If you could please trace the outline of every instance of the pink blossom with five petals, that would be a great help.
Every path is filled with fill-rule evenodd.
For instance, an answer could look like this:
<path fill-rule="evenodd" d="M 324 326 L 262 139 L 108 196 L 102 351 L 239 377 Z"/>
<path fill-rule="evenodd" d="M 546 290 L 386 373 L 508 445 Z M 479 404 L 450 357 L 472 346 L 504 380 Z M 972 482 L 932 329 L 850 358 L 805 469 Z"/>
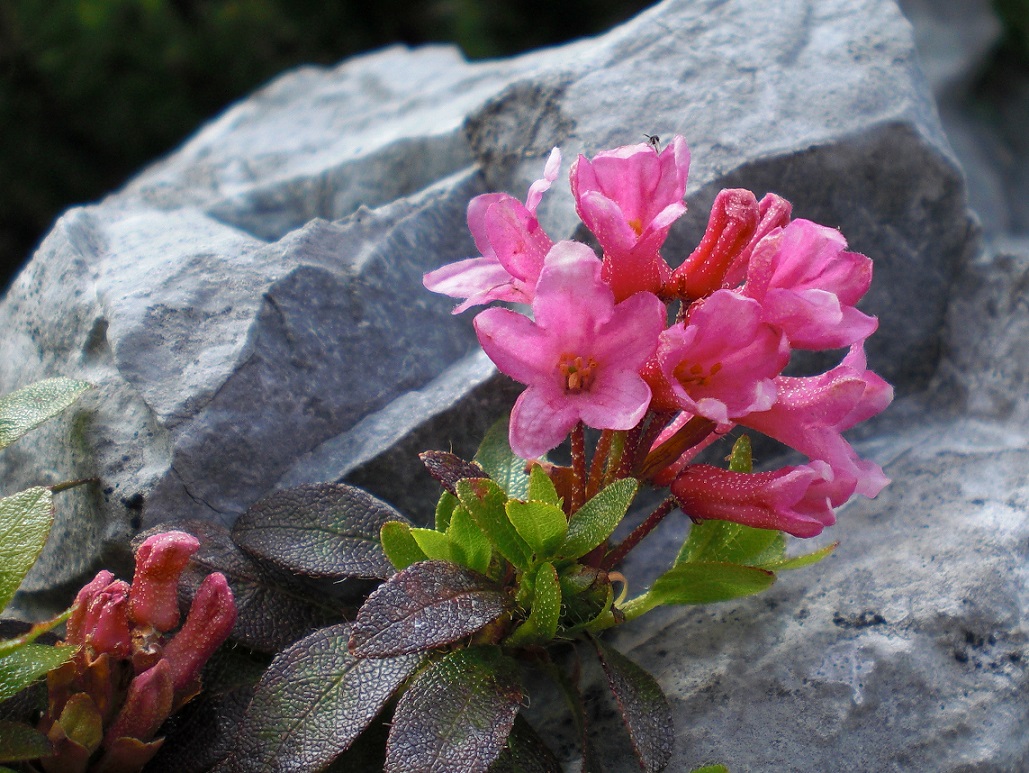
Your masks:
<path fill-rule="evenodd" d="M 579 420 L 597 429 L 627 430 L 638 424 L 650 406 L 651 390 L 638 372 L 654 352 L 665 321 L 665 306 L 654 294 L 641 292 L 617 304 L 610 288 L 601 278 L 601 263 L 588 245 L 564 240 L 555 244 L 546 257 L 532 304 L 534 320 L 504 308 L 487 309 L 473 320 L 481 347 L 502 372 L 528 386 L 515 403 L 510 420 L 510 444 L 514 452 L 525 459 L 535 459 L 560 444 Z"/>
<path fill-rule="evenodd" d="M 781 230 L 773 231 L 756 245 L 750 258 L 744 293 L 760 302 L 765 311 L 765 319 L 783 329 L 794 348 L 816 350 L 844 347 L 865 339 L 877 328 L 878 320 L 859 311 L 854 306 L 868 289 L 872 278 L 872 261 L 866 256 L 846 250 L 846 241 L 838 231 L 798 218 Z"/>
<path fill-rule="evenodd" d="M 468 225 L 481 256 L 455 262 L 425 274 L 423 284 L 428 290 L 464 300 L 452 312 L 457 314 L 473 306 L 496 301 L 530 303 L 544 259 L 553 244 L 536 218 L 536 210 L 543 196 L 557 177 L 561 161 L 560 151 L 555 147 L 547 161 L 543 177 L 531 184 L 525 205 L 506 193 L 494 193 L 477 196 L 469 203 L 467 215 Z"/>
<path fill-rule="evenodd" d="M 577 213 L 599 242 L 603 250 L 603 277 L 610 285 L 618 302 L 640 291 L 659 292 L 671 275 L 670 268 L 660 255 L 660 250 L 674 221 L 686 211 L 684 197 L 690 157 L 684 138 L 677 135 L 660 153 L 648 142 L 600 152 L 590 160 L 581 154 L 572 166 L 570 180 Z"/>
<path fill-rule="evenodd" d="M 684 410 L 722 424 L 752 412 L 767 410 L 776 400 L 776 388 L 772 379 L 780 373 L 788 361 L 790 350 L 782 333 L 762 320 L 762 309 L 757 302 L 728 290 L 720 290 L 693 304 L 685 325 L 676 324 L 662 333 L 655 360 L 649 362 L 644 374 L 653 389 L 655 407 L 660 410 Z"/>

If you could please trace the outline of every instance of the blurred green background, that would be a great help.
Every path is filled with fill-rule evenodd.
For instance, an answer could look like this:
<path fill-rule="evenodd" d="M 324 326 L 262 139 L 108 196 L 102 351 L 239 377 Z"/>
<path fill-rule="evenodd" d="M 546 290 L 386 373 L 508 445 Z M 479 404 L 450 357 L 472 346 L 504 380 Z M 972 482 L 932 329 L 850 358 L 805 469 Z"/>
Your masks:
<path fill-rule="evenodd" d="M 379 0 L 360 2 L 341 0 L 0 0 L 0 293 L 59 213 L 73 204 L 92 201 L 113 190 L 146 163 L 173 149 L 203 122 L 281 71 L 303 63 L 333 64 L 350 55 L 399 41 L 410 44 L 455 41 L 471 59 L 503 56 L 604 31 L 650 5 L 655 0 L 508 0 L 499 4 L 484 0 Z M 1009 24 L 1007 54 L 1029 62 L 1029 0 L 994 0 Z"/>

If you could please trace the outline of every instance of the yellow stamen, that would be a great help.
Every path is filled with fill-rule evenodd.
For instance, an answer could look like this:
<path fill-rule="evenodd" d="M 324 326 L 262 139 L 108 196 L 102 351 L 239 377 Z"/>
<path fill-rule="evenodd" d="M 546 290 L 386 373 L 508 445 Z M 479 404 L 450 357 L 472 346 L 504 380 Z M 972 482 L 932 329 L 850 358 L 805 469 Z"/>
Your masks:
<path fill-rule="evenodd" d="M 586 357 L 565 353 L 559 359 L 558 367 L 563 378 L 565 391 L 574 394 L 589 390 L 595 378 L 596 361 L 591 357 Z"/>

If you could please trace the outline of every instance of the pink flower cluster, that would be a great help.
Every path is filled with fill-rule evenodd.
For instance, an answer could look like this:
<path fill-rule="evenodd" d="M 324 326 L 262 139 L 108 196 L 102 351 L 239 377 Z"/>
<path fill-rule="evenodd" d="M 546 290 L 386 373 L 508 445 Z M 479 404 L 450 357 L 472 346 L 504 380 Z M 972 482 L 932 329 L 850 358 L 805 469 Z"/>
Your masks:
<path fill-rule="evenodd" d="M 192 535 L 174 531 L 155 535 L 142 542 L 136 553 L 136 566 L 132 584 L 117 579 L 105 569 L 79 592 L 67 624 L 65 642 L 79 647 L 70 661 L 48 675 L 49 707 L 40 727 L 53 744 L 54 754 L 41 760 L 46 771 L 86 770 L 129 771 L 139 770 L 162 745 L 154 736 L 170 714 L 198 693 L 201 668 L 232 631 L 237 615 L 232 592 L 221 572 L 208 575 L 197 590 L 184 624 L 179 628 L 178 590 L 181 574 L 200 544 Z"/>
<path fill-rule="evenodd" d="M 454 312 L 495 301 L 531 304 L 532 318 L 507 308 L 490 308 L 476 315 L 474 325 L 483 349 L 501 371 L 527 386 L 512 410 L 509 441 L 516 454 L 531 460 L 558 446 L 578 424 L 609 431 L 635 431 L 646 438 L 651 463 L 636 466 L 652 484 L 668 485 L 685 513 L 696 519 L 723 519 L 808 537 L 834 522 L 833 510 L 856 493 L 874 497 L 888 482 L 878 464 L 861 459 L 841 433 L 885 409 L 892 399 L 892 387 L 866 367 L 863 344 L 878 322 L 855 307 L 872 282 L 872 260 L 849 250 L 840 232 L 791 215 L 791 204 L 773 193 L 759 200 L 749 190 L 723 190 L 715 199 L 706 232 L 697 248 L 674 271 L 660 253 L 672 223 L 683 213 L 689 155 L 684 138 L 677 136 L 662 150 L 647 142 L 576 158 L 569 176 L 578 214 L 602 248 L 602 258 L 584 243 L 550 240 L 535 215 L 542 196 L 557 176 L 561 158 L 556 148 L 524 204 L 507 194 L 480 195 L 469 204 L 468 223 L 481 256 L 442 267 L 424 276 L 426 288 L 464 300 Z M 704 445 L 737 425 L 761 432 L 807 455 L 808 463 L 769 472 L 740 473 L 691 462 Z M 816 377 L 790 377 L 782 374 L 794 350 L 848 349 L 840 365 Z M 697 418 L 710 422 L 710 431 L 696 440 Z M 692 446 L 674 446 L 688 425 Z M 679 308 L 668 325 L 670 304 Z"/>

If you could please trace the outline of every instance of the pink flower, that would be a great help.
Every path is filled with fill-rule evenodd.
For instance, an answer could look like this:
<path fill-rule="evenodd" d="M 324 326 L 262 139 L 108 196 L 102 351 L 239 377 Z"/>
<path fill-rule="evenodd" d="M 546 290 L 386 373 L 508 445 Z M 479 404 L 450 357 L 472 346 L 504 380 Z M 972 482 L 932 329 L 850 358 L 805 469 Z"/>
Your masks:
<path fill-rule="evenodd" d="M 555 147 L 546 163 L 544 177 L 531 184 L 525 205 L 510 195 L 501 192 L 476 196 L 469 204 L 467 216 L 468 225 L 481 256 L 452 263 L 424 275 L 423 284 L 429 290 L 453 297 L 466 299 L 454 309 L 455 315 L 472 306 L 498 301 L 529 303 L 532 299 L 536 283 L 546 255 L 552 244 L 535 215 L 543 194 L 557 177 L 561 160 L 560 151 Z"/>
<path fill-rule="evenodd" d="M 650 362 L 644 373 L 654 392 L 655 407 L 662 410 L 684 410 L 722 424 L 752 412 L 768 410 L 776 399 L 776 388 L 772 379 L 779 374 L 789 359 L 789 348 L 783 334 L 762 320 L 762 309 L 757 302 L 728 290 L 719 290 L 691 307 L 685 326 L 676 324 L 662 333 L 655 361 Z"/>
<path fill-rule="evenodd" d="M 889 481 L 877 464 L 860 458 L 841 433 L 882 411 L 892 402 L 893 390 L 882 378 L 867 368 L 862 344 L 855 344 L 840 365 L 824 374 L 812 377 L 777 377 L 777 400 L 769 410 L 746 415 L 738 420 L 741 425 L 753 428 L 805 454 L 812 459 L 823 460 L 830 465 L 836 478 L 845 481 L 854 481 L 856 492 L 869 497 L 875 497 Z"/>
<path fill-rule="evenodd" d="M 781 530 L 798 537 L 814 537 L 835 521 L 832 499 L 843 492 L 832 487 L 833 477 L 829 466 L 819 461 L 811 464 L 758 473 L 739 473 L 707 465 L 689 465 L 672 483 L 670 488 L 683 512 L 692 518 L 730 521 L 757 528 Z"/>
<path fill-rule="evenodd" d="M 660 154 L 647 142 L 598 153 L 591 161 L 581 154 L 571 168 L 570 181 L 579 216 L 598 240 L 603 250 L 603 277 L 611 285 L 616 301 L 621 301 L 639 291 L 659 292 L 670 276 L 670 270 L 659 252 L 674 221 L 686 211 L 684 198 L 690 155 L 683 136 L 676 136 Z"/>
<path fill-rule="evenodd" d="M 178 605 L 178 585 L 181 574 L 191 557 L 200 547 L 199 541 L 191 535 L 177 530 L 151 536 L 140 545 L 135 556 L 136 561 L 135 572 L 130 593 L 130 617 L 133 622 L 153 626 L 157 631 L 166 632 L 178 625 L 180 615 Z"/>
<path fill-rule="evenodd" d="M 843 347 L 865 339 L 877 328 L 877 320 L 857 310 L 854 306 L 869 288 L 872 277 L 872 261 L 862 254 L 845 251 L 846 242 L 838 231 L 804 220 L 795 220 L 780 231 L 774 231 L 756 245 L 750 258 L 744 293 L 760 302 L 765 311 L 765 319 L 783 329 L 794 348 L 818 350 Z"/>
<path fill-rule="evenodd" d="M 638 372 L 654 351 L 667 314 L 664 305 L 651 293 L 639 293 L 616 305 L 611 289 L 601 280 L 601 263 L 587 245 L 563 240 L 548 252 L 532 305 L 535 321 L 508 309 L 495 308 L 479 313 L 474 322 L 481 346 L 501 371 L 529 387 L 517 399 L 510 421 L 510 447 L 521 457 L 533 460 L 559 444 L 579 420 L 594 428 L 621 430 L 632 428 L 645 416 L 652 392 Z"/>
<path fill-rule="evenodd" d="M 726 189 L 719 192 L 714 201 L 706 231 L 700 243 L 690 256 L 674 271 L 663 292 L 666 297 L 677 298 L 687 301 L 707 296 L 724 286 L 727 273 L 750 243 L 761 218 L 758 203 L 753 193 L 744 189 Z"/>
<path fill-rule="evenodd" d="M 237 613 L 232 592 L 223 574 L 216 572 L 206 577 L 196 592 L 185 623 L 164 648 L 164 660 L 168 663 L 177 698 L 181 700 L 183 694 L 193 686 L 203 666 L 230 634 L 235 624 Z"/>

